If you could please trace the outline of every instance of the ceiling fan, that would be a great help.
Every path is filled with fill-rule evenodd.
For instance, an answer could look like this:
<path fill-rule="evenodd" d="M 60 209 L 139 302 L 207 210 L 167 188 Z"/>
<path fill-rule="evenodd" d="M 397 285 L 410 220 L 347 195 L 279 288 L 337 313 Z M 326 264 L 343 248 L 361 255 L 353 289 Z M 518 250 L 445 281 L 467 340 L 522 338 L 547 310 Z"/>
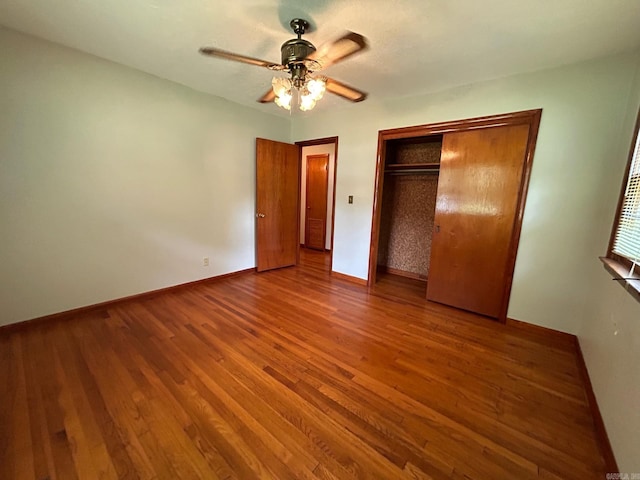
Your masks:
<path fill-rule="evenodd" d="M 301 38 L 310 25 L 305 19 L 295 18 L 289 24 L 297 37 L 286 41 L 281 47 L 281 64 L 274 63 L 210 47 L 204 47 L 199 50 L 203 55 L 226 59 L 288 73 L 291 77 L 273 77 L 272 88 L 257 101 L 263 103 L 275 102 L 280 107 L 290 110 L 293 96 L 297 94 L 300 110 L 311 110 L 324 94 L 325 90 L 353 102 L 359 102 L 366 99 L 366 93 L 329 77 L 316 75 L 315 73 L 341 61 L 367 48 L 367 40 L 361 35 L 350 31 L 334 41 L 324 45 L 319 50 L 310 42 Z"/>

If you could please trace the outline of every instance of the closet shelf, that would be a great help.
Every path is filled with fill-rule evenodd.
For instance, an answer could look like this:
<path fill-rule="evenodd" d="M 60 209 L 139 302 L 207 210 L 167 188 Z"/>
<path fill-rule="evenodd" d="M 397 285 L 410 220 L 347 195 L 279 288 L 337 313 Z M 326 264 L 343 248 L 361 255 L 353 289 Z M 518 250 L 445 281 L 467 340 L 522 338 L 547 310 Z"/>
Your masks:
<path fill-rule="evenodd" d="M 412 163 L 410 164 L 390 164 L 386 165 L 386 170 L 388 171 L 407 170 L 411 170 L 433 168 L 439 168 L 441 163 Z"/>
<path fill-rule="evenodd" d="M 410 164 L 388 164 L 385 169 L 385 173 L 409 173 L 413 172 L 417 173 L 422 172 L 438 172 L 440 167 L 440 163 L 412 163 Z"/>

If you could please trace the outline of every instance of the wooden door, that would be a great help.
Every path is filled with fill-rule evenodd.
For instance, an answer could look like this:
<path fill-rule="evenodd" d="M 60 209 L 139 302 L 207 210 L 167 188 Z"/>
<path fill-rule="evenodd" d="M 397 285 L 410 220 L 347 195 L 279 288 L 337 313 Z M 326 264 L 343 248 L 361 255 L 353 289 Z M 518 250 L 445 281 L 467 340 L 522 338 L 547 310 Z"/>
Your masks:
<path fill-rule="evenodd" d="M 306 201 L 305 224 L 305 247 L 324 251 L 326 240 L 327 203 L 328 185 L 328 176 L 329 154 L 322 154 L 320 155 L 311 155 L 306 157 Z"/>
<path fill-rule="evenodd" d="M 256 262 L 258 272 L 297 264 L 299 242 L 299 185 L 300 181 L 299 158 L 299 148 L 295 145 L 257 138 L 256 145 Z"/>
<path fill-rule="evenodd" d="M 528 124 L 520 124 L 444 134 L 427 292 L 427 299 L 496 318 L 505 315 L 518 236 L 515 230 L 521 194 L 525 181 L 523 174 L 530 128 Z"/>

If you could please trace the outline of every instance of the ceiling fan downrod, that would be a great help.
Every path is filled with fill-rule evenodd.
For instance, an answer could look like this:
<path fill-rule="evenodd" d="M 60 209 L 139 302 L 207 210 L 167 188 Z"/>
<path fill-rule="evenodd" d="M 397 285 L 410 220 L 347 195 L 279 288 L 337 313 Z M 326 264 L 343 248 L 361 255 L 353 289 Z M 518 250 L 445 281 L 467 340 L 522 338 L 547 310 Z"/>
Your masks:
<path fill-rule="evenodd" d="M 293 72 L 295 66 L 301 63 L 310 55 L 317 50 L 314 45 L 308 41 L 301 38 L 301 36 L 309 27 L 309 23 L 303 19 L 295 18 L 290 23 L 292 30 L 297 34 L 298 38 L 291 39 L 283 43 L 281 49 L 281 53 L 282 65 L 286 66 Z"/>
<path fill-rule="evenodd" d="M 290 26 L 294 33 L 298 35 L 298 39 L 302 38 L 301 37 L 310 26 L 309 22 L 303 19 L 295 18 L 290 21 Z"/>

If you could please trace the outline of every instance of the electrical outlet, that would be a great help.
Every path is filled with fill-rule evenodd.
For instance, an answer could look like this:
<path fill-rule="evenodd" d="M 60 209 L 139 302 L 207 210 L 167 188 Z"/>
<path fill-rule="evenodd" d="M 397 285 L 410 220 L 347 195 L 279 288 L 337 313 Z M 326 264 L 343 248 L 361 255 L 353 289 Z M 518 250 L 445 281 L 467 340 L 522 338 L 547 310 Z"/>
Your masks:
<path fill-rule="evenodd" d="M 209 265 L 209 257 L 203 257 L 203 266 L 208 267 Z"/>

